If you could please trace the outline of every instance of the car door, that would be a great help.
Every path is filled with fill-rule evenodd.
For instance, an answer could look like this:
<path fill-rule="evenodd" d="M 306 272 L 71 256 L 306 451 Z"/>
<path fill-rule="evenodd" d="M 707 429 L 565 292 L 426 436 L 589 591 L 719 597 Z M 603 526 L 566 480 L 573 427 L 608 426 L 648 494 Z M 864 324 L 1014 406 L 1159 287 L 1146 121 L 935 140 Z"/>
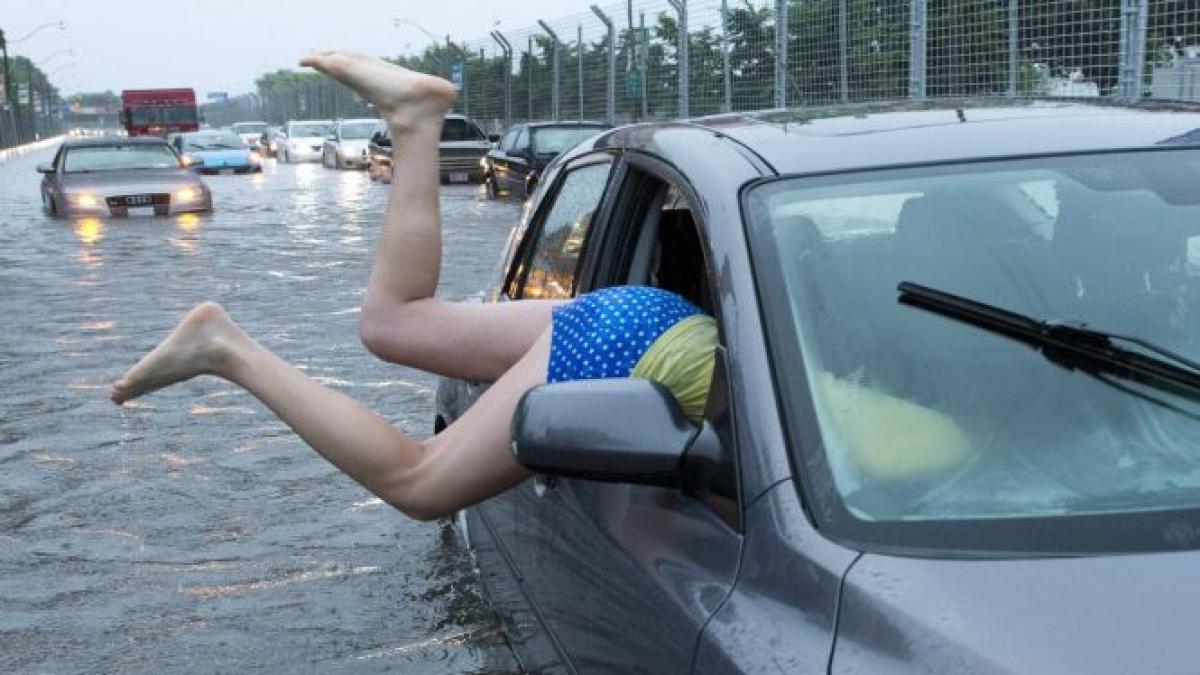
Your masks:
<path fill-rule="evenodd" d="M 612 157 L 606 153 L 582 158 L 556 173 L 538 201 L 520 239 L 516 242 L 498 292 L 500 301 L 527 298 L 565 299 L 574 295 L 577 264 L 592 237 L 597 213 L 602 209 L 613 166 Z M 535 582 L 523 568 L 527 524 L 521 521 L 519 504 L 544 488 L 542 478 L 536 478 L 469 509 L 465 515 L 469 537 L 491 599 L 504 620 L 506 633 L 528 671 L 543 673 L 566 672 L 566 667 L 529 598 L 529 586 Z M 475 401 L 485 388 L 482 384 L 457 382 L 444 390 L 447 398 Z M 452 419 L 463 410 L 449 410 Z"/>
<path fill-rule="evenodd" d="M 505 177 L 507 152 L 512 145 L 519 132 L 520 127 L 514 127 L 503 136 L 495 148 L 489 151 L 489 162 L 491 167 L 494 184 L 499 191 L 505 191 L 507 183 Z"/>
<path fill-rule="evenodd" d="M 510 150 L 506 151 L 506 156 L 505 160 L 506 170 L 507 189 L 525 196 L 526 178 L 529 172 L 528 157 L 531 139 L 531 131 L 529 127 L 524 127 L 516 137 Z"/>
<path fill-rule="evenodd" d="M 706 621 L 715 613 L 732 588 L 742 543 L 739 523 L 730 399 L 722 354 L 714 381 L 704 428 L 718 440 L 725 460 L 712 475 L 723 481 L 725 494 L 710 502 L 674 489 L 536 477 L 515 490 L 519 545 L 513 554 L 525 577 L 531 602 L 557 644 L 566 667 L 574 672 L 685 673 L 691 669 L 693 653 Z M 661 219 L 662 199 L 646 199 L 647 192 L 685 194 L 688 188 L 642 172 L 621 170 L 620 186 L 612 186 L 606 213 L 611 222 L 596 224 L 604 240 L 637 241 L 639 228 Z M 611 269 L 628 263 L 597 242 L 590 243 L 573 269 L 592 269 L 599 284 L 619 283 Z M 554 282 L 558 274 L 529 269 L 518 292 L 526 298 L 566 291 Z M 556 259 L 553 248 L 542 255 L 547 261 Z M 579 281 L 588 284 L 585 271 Z"/>

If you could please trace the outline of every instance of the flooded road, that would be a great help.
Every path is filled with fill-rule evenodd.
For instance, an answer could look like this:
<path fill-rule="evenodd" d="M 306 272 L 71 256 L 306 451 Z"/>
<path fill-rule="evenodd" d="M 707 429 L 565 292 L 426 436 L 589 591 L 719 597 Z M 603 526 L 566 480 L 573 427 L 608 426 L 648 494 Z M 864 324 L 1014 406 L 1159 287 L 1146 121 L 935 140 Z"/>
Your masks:
<path fill-rule="evenodd" d="M 269 165 L 262 176 L 207 176 L 217 210 L 213 216 L 60 222 L 41 215 L 36 164 L 51 159 L 51 147 L 0 161 L 0 412 L 0 673 L 116 672 L 131 673 L 284 672 L 511 673 L 516 663 L 483 600 L 466 553 L 445 523 L 416 524 L 383 504 L 316 455 L 251 396 L 220 380 L 200 377 L 118 409 L 106 400 L 107 384 L 167 333 L 186 310 L 206 298 L 219 301 L 251 336 L 316 378 L 353 396 L 417 437 L 431 434 L 434 377 L 374 360 L 360 344 L 355 324 L 387 190 L 359 172 L 337 172 L 314 165 Z M 476 296 L 490 277 L 519 205 L 488 203 L 481 188 L 456 186 L 443 191 L 446 247 L 442 295 L 459 300 Z"/>

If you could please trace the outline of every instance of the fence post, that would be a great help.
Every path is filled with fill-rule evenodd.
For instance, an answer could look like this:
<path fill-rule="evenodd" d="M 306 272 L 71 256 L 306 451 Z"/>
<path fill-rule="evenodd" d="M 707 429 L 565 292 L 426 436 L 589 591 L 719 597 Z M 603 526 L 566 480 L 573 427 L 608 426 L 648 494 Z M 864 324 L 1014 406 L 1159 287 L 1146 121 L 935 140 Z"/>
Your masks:
<path fill-rule="evenodd" d="M 1121 13 L 1121 30 L 1119 78 L 1118 83 L 1118 95 L 1127 100 L 1136 100 L 1141 97 L 1145 63 L 1145 53 L 1148 17 L 1148 0 L 1122 0 Z"/>
<path fill-rule="evenodd" d="M 510 42 L 498 31 L 492 31 L 491 36 L 501 48 L 504 60 L 504 89 L 505 93 L 504 104 L 504 110 L 505 128 L 506 130 L 512 126 L 512 98 L 511 83 L 513 50 Z"/>
<path fill-rule="evenodd" d="M 553 49 L 552 54 L 552 69 L 553 73 L 552 92 L 552 113 L 554 121 L 559 121 L 561 116 L 560 113 L 560 51 L 559 47 L 560 43 L 558 36 L 544 20 L 538 20 L 538 23 L 551 39 Z"/>
<path fill-rule="evenodd" d="M 721 40 L 723 83 L 724 103 L 723 108 L 724 112 L 732 112 L 732 82 L 730 60 L 730 53 L 728 29 L 729 12 L 728 7 L 728 0 L 721 0 Z"/>
<path fill-rule="evenodd" d="M 1019 0 L 1009 0 L 1008 15 L 1008 53 L 1009 58 L 1008 69 L 1008 97 L 1018 97 L 1019 89 Z"/>
<path fill-rule="evenodd" d="M 605 25 L 607 32 L 607 76 L 606 99 L 606 122 L 610 125 L 615 124 L 615 70 L 616 58 L 615 29 L 612 21 L 597 5 L 593 4 L 589 8 Z"/>
<path fill-rule="evenodd" d="M 584 52 L 582 26 L 580 23 L 577 27 L 577 58 L 578 80 L 578 118 L 580 122 L 584 119 L 584 66 L 583 68 Z"/>
<path fill-rule="evenodd" d="M 687 0 L 667 0 L 676 11 L 678 15 L 677 59 L 678 79 L 678 104 L 677 117 L 684 118 L 689 117 L 689 44 Z"/>
<path fill-rule="evenodd" d="M 534 69 L 535 63 L 533 53 L 533 38 L 529 35 L 527 47 L 528 68 L 527 99 L 527 121 L 534 121 L 533 106 L 533 102 L 534 96 L 533 92 L 534 78 Z"/>
<path fill-rule="evenodd" d="M 787 46 L 788 0 L 776 0 L 775 7 L 775 70 L 774 74 L 775 108 L 787 108 L 787 77 L 788 61 Z"/>
<path fill-rule="evenodd" d="M 848 45 L 848 29 L 847 6 L 846 0 L 839 0 L 839 21 L 838 25 L 839 37 L 839 80 L 840 98 L 842 102 L 849 102 Z"/>
<path fill-rule="evenodd" d="M 910 53 L 909 76 L 909 97 L 915 100 L 924 100 L 926 96 L 926 0 L 910 0 Z"/>

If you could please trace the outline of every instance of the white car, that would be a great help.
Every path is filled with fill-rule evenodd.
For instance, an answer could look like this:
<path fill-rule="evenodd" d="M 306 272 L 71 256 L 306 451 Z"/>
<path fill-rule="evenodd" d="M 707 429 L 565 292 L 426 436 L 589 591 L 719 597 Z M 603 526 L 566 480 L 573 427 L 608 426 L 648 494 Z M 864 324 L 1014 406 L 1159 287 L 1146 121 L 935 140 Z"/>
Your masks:
<path fill-rule="evenodd" d="M 325 167 L 338 169 L 353 168 L 366 168 L 369 163 L 368 144 L 372 136 L 383 128 L 383 122 L 378 119 L 351 119 L 347 120 L 337 120 L 331 134 L 324 140 L 322 155 L 322 163 Z"/>
<path fill-rule="evenodd" d="M 308 120 L 306 121 L 290 121 L 284 126 L 277 151 L 279 160 L 285 163 L 289 163 L 321 160 L 324 141 L 332 132 L 334 124 L 332 120 Z"/>
<path fill-rule="evenodd" d="M 244 122 L 238 122 L 231 125 L 231 131 L 236 134 L 251 148 L 258 149 L 260 145 L 262 133 L 268 128 L 267 122 L 255 121 L 248 121 Z"/>

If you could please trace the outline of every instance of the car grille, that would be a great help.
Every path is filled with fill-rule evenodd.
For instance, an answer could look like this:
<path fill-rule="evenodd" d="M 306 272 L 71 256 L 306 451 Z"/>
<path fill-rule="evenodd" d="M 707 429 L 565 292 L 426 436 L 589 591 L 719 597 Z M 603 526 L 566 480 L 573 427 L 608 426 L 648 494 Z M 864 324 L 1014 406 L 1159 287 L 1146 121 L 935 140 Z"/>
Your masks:
<path fill-rule="evenodd" d="M 487 149 L 465 148 L 442 149 L 439 155 L 439 163 L 441 171 L 473 171 L 479 169 L 480 161 L 487 153 Z"/>

